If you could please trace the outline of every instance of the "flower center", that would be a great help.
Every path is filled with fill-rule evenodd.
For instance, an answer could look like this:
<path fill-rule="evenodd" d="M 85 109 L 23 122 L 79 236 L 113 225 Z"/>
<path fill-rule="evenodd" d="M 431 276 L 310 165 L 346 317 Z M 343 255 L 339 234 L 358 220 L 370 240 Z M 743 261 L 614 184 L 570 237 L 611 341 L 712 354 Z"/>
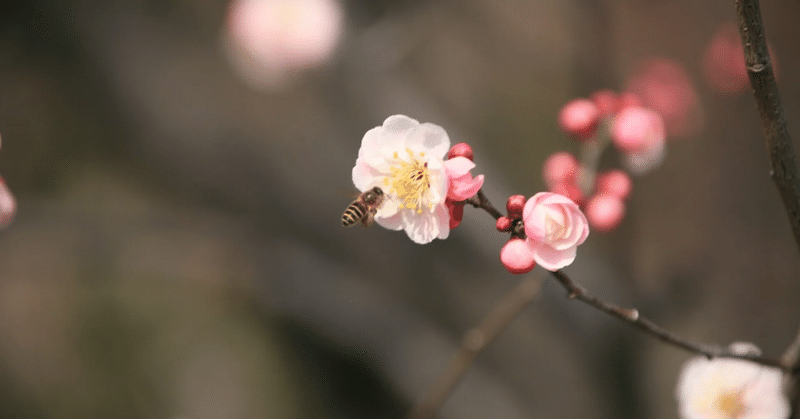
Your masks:
<path fill-rule="evenodd" d="M 389 187 L 389 193 L 398 196 L 400 201 L 398 205 L 398 209 L 406 208 L 415 210 L 418 213 L 422 213 L 423 206 L 427 206 L 431 210 L 434 204 L 428 202 L 427 195 L 430 188 L 430 184 L 431 176 L 429 171 L 427 162 L 422 160 L 425 154 L 424 152 L 420 152 L 417 157 L 411 149 L 405 148 L 408 155 L 408 160 L 400 159 L 397 151 L 392 154 L 395 162 L 390 169 L 391 175 L 385 178 L 383 182 L 384 186 Z"/>
<path fill-rule="evenodd" d="M 742 392 L 727 392 L 720 395 L 717 399 L 717 405 L 719 409 L 723 414 L 726 419 L 736 419 L 745 413 L 746 407 L 743 401 Z"/>
<path fill-rule="evenodd" d="M 549 213 L 545 215 L 545 235 L 548 242 L 552 242 L 560 240 L 568 235 L 569 230 L 564 222 L 566 216 L 562 209 L 561 217 L 554 217 Z"/>

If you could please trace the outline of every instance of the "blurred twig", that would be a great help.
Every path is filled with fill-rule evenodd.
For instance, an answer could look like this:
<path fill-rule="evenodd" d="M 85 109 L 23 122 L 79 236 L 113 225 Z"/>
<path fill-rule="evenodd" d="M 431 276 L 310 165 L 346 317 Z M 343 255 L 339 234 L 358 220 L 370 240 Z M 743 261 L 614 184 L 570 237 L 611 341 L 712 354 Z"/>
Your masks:
<path fill-rule="evenodd" d="M 735 0 L 747 71 L 749 76 L 772 164 L 772 177 L 779 191 L 788 215 L 796 243 L 800 246 L 800 185 L 795 152 L 788 131 L 785 112 L 781 104 L 769 54 L 758 0 Z M 800 418 L 800 387 L 798 373 L 800 369 L 800 331 L 781 357 L 785 366 L 791 373 L 787 380 L 786 392 L 790 399 L 791 411 L 790 418 Z"/>
<path fill-rule="evenodd" d="M 476 358 L 520 313 L 537 295 L 544 277 L 540 275 L 534 276 L 526 275 L 513 290 L 508 293 L 487 316 L 479 326 L 466 333 L 462 341 L 462 345 L 434 386 L 425 397 L 409 414 L 405 419 L 426 419 L 431 418 L 452 392 L 474 362 Z"/>

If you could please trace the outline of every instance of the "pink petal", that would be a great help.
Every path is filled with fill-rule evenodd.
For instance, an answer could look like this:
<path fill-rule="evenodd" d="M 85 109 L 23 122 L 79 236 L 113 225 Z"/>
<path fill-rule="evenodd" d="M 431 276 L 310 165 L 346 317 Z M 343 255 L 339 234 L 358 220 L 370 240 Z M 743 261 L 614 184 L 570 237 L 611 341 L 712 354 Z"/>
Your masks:
<path fill-rule="evenodd" d="M 481 189 L 484 180 L 484 176 L 480 175 L 474 178 L 467 174 L 459 178 L 450 178 L 450 186 L 447 197 L 454 201 L 463 201 L 473 196 Z"/>
<path fill-rule="evenodd" d="M 453 178 L 457 178 L 469 173 L 475 166 L 473 162 L 468 159 L 464 157 L 457 157 L 444 161 L 444 166 L 447 172 L 448 177 Z"/>

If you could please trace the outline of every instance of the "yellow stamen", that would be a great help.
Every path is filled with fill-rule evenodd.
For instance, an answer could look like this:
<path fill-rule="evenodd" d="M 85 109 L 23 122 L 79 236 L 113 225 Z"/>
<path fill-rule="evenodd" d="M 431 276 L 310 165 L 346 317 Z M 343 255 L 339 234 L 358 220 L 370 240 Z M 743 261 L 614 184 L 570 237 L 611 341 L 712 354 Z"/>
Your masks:
<path fill-rule="evenodd" d="M 743 401 L 743 396 L 741 391 L 737 392 L 727 392 L 720 395 L 716 400 L 718 409 L 724 414 L 726 419 L 736 419 L 742 416 L 747 409 Z"/>
<path fill-rule="evenodd" d="M 400 200 L 398 205 L 398 209 L 406 208 L 415 210 L 418 213 L 422 213 L 424 205 L 431 209 L 433 208 L 433 204 L 428 202 L 428 192 L 430 188 L 431 176 L 429 172 L 427 162 L 420 158 L 424 156 L 423 152 L 419 153 L 419 158 L 415 157 L 414 153 L 409 148 L 405 148 L 408 155 L 408 160 L 399 160 L 397 151 L 393 153 L 393 157 L 398 160 L 390 169 L 391 175 L 384 180 L 384 184 L 390 187 L 389 193 L 397 195 Z"/>

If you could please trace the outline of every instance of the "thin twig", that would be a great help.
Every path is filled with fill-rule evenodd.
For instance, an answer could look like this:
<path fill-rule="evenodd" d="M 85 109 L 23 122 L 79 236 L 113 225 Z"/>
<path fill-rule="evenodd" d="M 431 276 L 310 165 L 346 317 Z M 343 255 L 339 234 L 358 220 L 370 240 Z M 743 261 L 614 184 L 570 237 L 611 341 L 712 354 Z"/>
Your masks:
<path fill-rule="evenodd" d="M 581 286 L 572 281 L 568 276 L 561 271 L 556 271 L 551 273 L 568 292 L 568 298 L 581 301 L 599 310 L 623 320 L 650 335 L 664 342 L 691 352 L 711 358 L 734 358 L 746 360 L 763 365 L 784 369 L 784 366 L 780 360 L 771 359 L 753 355 L 742 355 L 733 353 L 715 346 L 693 342 L 679 336 L 647 319 L 640 316 L 638 310 L 625 308 L 604 301 L 591 295 Z"/>
<path fill-rule="evenodd" d="M 543 276 L 534 276 L 526 275 L 513 290 L 509 292 L 487 316 L 479 326 L 466 333 L 462 341 L 462 345 L 458 352 L 452 359 L 444 373 L 440 376 L 436 384 L 425 397 L 409 414 L 405 419 L 426 419 L 431 418 L 452 392 L 474 362 L 476 358 L 521 312 L 537 295 L 543 280 Z"/>
<path fill-rule="evenodd" d="M 745 62 L 756 102 L 772 165 L 771 177 L 775 183 L 787 212 L 796 243 L 800 246 L 800 185 L 795 152 L 788 131 L 785 111 L 781 104 L 772 68 L 772 62 L 768 49 L 758 0 L 735 0 L 741 38 L 744 50 Z M 787 379 L 785 390 L 790 399 L 791 412 L 790 418 L 795 419 L 800 418 L 800 375 L 800 330 L 781 358 L 791 374 Z"/>
<path fill-rule="evenodd" d="M 495 208 L 487 198 L 481 189 L 477 194 L 470 198 L 465 201 L 465 203 L 468 203 L 477 208 L 483 209 L 493 216 L 496 220 L 503 216 L 503 214 Z"/>

